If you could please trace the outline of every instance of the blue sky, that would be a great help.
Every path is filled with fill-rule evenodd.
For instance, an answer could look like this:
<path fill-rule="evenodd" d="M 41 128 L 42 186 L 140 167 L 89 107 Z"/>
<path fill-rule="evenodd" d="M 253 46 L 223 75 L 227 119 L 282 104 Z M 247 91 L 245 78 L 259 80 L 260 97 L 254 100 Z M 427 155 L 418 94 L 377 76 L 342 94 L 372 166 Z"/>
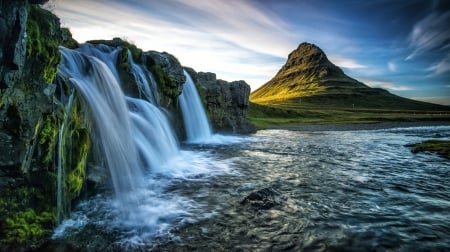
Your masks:
<path fill-rule="evenodd" d="M 255 90 L 273 77 L 285 62 L 288 54 L 302 42 L 314 43 L 325 51 L 331 61 L 342 68 L 346 74 L 373 87 L 382 87 L 397 95 L 415 99 L 450 105 L 450 1 L 400 0 L 345 0 L 339 1 L 327 0 L 112 0 L 55 0 L 50 2 L 50 7 L 60 18 L 63 26 L 69 27 L 78 42 L 95 39 L 125 38 L 145 50 L 167 51 L 177 57 L 182 65 L 191 67 L 198 71 L 216 72 L 218 78 L 229 81 L 244 79 Z"/>

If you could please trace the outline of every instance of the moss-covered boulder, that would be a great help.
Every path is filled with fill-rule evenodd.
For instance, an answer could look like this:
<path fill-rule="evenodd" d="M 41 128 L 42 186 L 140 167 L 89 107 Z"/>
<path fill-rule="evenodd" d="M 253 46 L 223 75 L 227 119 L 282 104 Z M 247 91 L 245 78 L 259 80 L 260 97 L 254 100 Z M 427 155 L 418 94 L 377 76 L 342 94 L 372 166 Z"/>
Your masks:
<path fill-rule="evenodd" d="M 186 79 L 183 72 L 183 68 L 177 58 L 172 55 L 165 52 L 148 51 L 144 53 L 143 63 L 150 69 L 158 86 L 159 91 L 161 98 L 159 104 L 172 111 L 175 111 L 177 106 L 178 97 L 181 93 L 183 85 Z"/>
<path fill-rule="evenodd" d="M 415 153 L 425 152 L 434 153 L 439 155 L 445 158 L 450 159 L 450 141 L 446 140 L 429 140 L 418 143 L 405 145 L 408 147 L 410 147 L 412 152 Z"/>

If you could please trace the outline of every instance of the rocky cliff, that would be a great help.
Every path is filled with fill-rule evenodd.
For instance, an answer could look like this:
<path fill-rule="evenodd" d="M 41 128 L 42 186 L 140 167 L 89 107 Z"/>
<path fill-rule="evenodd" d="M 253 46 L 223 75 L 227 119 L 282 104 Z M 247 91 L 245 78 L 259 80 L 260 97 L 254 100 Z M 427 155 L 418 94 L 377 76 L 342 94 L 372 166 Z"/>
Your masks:
<path fill-rule="evenodd" d="M 68 30 L 60 28 L 59 19 L 50 13 L 36 5 L 46 1 L 0 1 L 0 49 L 0 207 L 0 247 L 5 250 L 19 244 L 23 247 L 31 247 L 40 243 L 42 239 L 50 234 L 55 222 L 55 205 L 54 199 L 56 184 L 55 176 L 56 172 L 54 151 L 58 129 L 58 119 L 53 95 L 55 88 L 53 82 L 60 57 L 57 46 L 61 45 L 70 46 L 74 43 Z"/>
<path fill-rule="evenodd" d="M 196 85 L 205 106 L 208 116 L 213 128 L 218 132 L 239 133 L 247 134 L 256 132 L 255 126 L 246 119 L 249 103 L 250 86 L 243 80 L 230 82 L 222 80 L 216 78 L 216 74 L 212 73 L 196 72 L 192 69 L 186 68 Z"/>

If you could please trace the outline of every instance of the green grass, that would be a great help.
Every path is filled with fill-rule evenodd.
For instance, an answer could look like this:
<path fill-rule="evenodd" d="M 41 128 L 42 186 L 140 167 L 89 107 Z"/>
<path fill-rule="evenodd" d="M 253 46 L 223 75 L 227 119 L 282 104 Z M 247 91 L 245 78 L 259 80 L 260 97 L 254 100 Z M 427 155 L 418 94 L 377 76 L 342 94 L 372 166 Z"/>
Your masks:
<path fill-rule="evenodd" d="M 249 110 L 247 118 L 259 129 L 269 128 L 275 126 L 287 126 L 311 124 L 344 124 L 367 123 L 373 123 L 391 121 L 450 121 L 450 111 L 432 111 L 410 110 L 378 109 L 364 109 L 342 108 L 329 107 L 313 105 L 285 104 L 287 103 L 274 104 L 270 106 L 250 103 Z"/>

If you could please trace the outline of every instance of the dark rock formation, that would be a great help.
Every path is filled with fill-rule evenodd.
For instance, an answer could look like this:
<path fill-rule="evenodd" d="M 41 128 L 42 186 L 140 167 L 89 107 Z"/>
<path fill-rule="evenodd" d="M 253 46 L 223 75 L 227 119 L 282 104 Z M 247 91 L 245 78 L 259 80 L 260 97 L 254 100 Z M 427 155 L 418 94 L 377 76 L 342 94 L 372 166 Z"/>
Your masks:
<path fill-rule="evenodd" d="M 193 69 L 186 68 L 196 85 L 204 104 L 210 121 L 214 130 L 218 132 L 239 133 L 247 134 L 250 133 L 254 133 L 257 129 L 246 119 L 249 102 L 250 86 L 244 81 L 238 81 L 228 82 L 216 79 L 216 75 L 213 73 L 206 73 L 202 72 L 196 73 Z"/>
<path fill-rule="evenodd" d="M 0 1 L 1 10 L 0 17 L 0 146 L 0 248 L 7 250 L 12 248 L 16 250 L 41 243 L 43 238 L 50 234 L 55 221 L 54 209 L 55 181 L 55 147 L 57 139 L 58 123 L 53 97 L 55 87 L 52 83 L 60 57 L 57 46 L 68 42 L 72 42 L 70 32 L 60 28 L 59 19 L 49 12 L 32 3 L 42 3 L 46 1 Z"/>
<path fill-rule="evenodd" d="M 248 206 L 255 210 L 266 210 L 282 204 L 282 202 L 286 199 L 279 192 L 274 189 L 270 187 L 266 187 L 257 191 L 255 191 L 251 193 L 243 199 L 240 203 L 241 205 Z"/>
<path fill-rule="evenodd" d="M 177 58 L 169 53 L 152 51 L 144 52 L 133 44 L 130 43 L 119 38 L 115 38 L 111 40 L 93 40 L 86 42 L 92 44 L 97 44 L 106 45 L 112 47 L 122 47 L 122 52 L 118 58 L 117 67 L 120 71 L 119 73 L 124 91 L 128 95 L 133 97 L 142 98 L 139 91 L 134 76 L 132 76 L 128 62 L 128 51 L 130 51 L 134 62 L 146 68 L 151 71 L 158 86 L 160 95 L 158 100 L 159 104 L 163 106 L 171 112 L 176 112 L 177 106 L 177 98 L 181 93 L 183 84 L 185 83 L 185 77 L 183 73 L 183 69 Z"/>
<path fill-rule="evenodd" d="M 159 92 L 161 94 L 161 98 L 160 103 L 165 107 L 174 110 L 176 106 L 178 97 L 181 93 L 183 84 L 185 83 L 185 78 L 182 67 L 179 61 L 172 55 L 165 52 L 162 53 L 154 51 L 149 51 L 144 53 L 143 57 L 144 59 L 144 63 L 152 72 L 158 84 Z"/>

